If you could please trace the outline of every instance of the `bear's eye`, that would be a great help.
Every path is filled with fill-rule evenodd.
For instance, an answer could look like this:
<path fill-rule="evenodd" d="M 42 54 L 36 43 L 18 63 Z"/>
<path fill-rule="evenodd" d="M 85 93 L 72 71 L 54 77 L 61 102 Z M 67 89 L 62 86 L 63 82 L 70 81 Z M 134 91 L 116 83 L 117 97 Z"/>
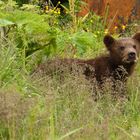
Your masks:
<path fill-rule="evenodd" d="M 126 48 L 124 46 L 120 46 L 120 50 L 122 51 Z"/>
<path fill-rule="evenodd" d="M 136 49 L 136 45 L 133 45 L 133 48 Z"/>

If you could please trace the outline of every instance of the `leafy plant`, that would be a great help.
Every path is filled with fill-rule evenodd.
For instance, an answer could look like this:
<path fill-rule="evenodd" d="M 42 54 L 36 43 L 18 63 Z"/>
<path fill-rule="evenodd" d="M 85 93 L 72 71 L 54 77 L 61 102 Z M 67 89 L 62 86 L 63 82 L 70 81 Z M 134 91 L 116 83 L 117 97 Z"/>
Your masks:
<path fill-rule="evenodd" d="M 9 38 L 14 38 L 17 43 L 17 46 L 20 48 L 25 45 L 25 42 L 24 43 L 23 45 L 23 38 L 26 42 L 26 47 L 27 55 L 28 55 L 36 50 L 44 48 L 48 46 L 51 44 L 51 40 L 54 40 L 55 38 L 52 27 L 50 27 L 47 21 L 50 19 L 46 16 L 48 15 L 42 15 L 42 16 L 35 13 L 28 12 L 17 10 L 14 11 L 10 13 L 6 12 L 1 12 L 0 15 L 3 20 L 6 20 L 10 22 L 11 23 L 16 25 L 16 27 L 11 30 L 13 31 L 9 33 Z M 23 37 L 26 36 L 25 38 Z M 55 35 L 57 35 L 56 33 Z"/>

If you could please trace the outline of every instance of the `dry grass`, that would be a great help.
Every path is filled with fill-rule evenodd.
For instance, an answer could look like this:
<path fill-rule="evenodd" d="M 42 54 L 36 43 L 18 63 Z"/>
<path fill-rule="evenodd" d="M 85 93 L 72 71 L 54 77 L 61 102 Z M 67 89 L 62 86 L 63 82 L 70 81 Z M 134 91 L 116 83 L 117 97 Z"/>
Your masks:
<path fill-rule="evenodd" d="M 0 93 L 0 110 L 1 124 L 5 130 L 1 131 L 1 135 L 3 139 L 7 136 L 10 139 L 38 139 L 42 140 L 51 139 L 59 139 L 66 134 L 73 132 L 72 134 L 67 136 L 65 139 L 93 140 L 102 139 L 129 139 L 136 136 L 133 136 L 133 131 L 139 131 L 140 126 L 136 123 L 139 116 L 139 111 L 138 109 L 139 105 L 138 101 L 139 97 L 135 98 L 131 101 L 122 102 L 121 100 L 114 101 L 109 94 L 104 95 L 104 98 L 102 98 L 96 102 L 93 100 L 91 86 L 88 82 L 82 78 L 73 76 L 68 76 L 64 81 L 60 83 L 56 77 L 50 78 L 46 76 L 42 81 L 42 79 L 34 81 L 34 84 L 41 94 L 37 97 L 24 97 L 14 91 L 6 91 Z M 134 114 L 136 110 L 138 114 Z M 76 129 L 80 129 L 77 132 Z"/>
<path fill-rule="evenodd" d="M 136 88 L 134 84 L 131 84 L 132 91 L 127 92 L 129 93 L 124 93 L 124 95 L 127 94 L 126 96 L 119 95 L 123 93 L 122 91 L 123 87 L 122 83 L 117 82 L 118 90 L 113 92 L 111 86 L 112 83 L 110 81 L 106 81 L 104 88 L 102 90 L 97 87 L 96 81 L 91 83 L 87 80 L 85 78 L 77 69 L 73 73 L 69 73 L 66 68 L 61 68 L 62 71 L 57 71 L 53 72 L 53 75 L 47 74 L 43 72 L 43 77 L 42 75 L 42 71 L 39 71 L 39 76 L 38 73 L 35 77 L 36 81 L 34 79 L 34 83 L 38 89 L 41 87 L 43 95 L 48 98 L 50 95 L 53 99 L 53 109 L 52 113 L 53 121 L 53 128 L 53 138 L 59 139 L 59 137 L 63 136 L 69 132 L 74 131 L 74 133 L 65 139 L 76 139 L 82 140 L 80 139 L 86 140 L 93 139 L 97 140 L 98 139 L 123 139 L 123 138 L 127 139 L 134 138 L 132 128 L 133 130 L 133 124 L 129 123 L 129 121 L 132 121 L 130 117 L 126 118 L 129 114 L 128 110 L 131 110 L 130 103 L 133 107 L 133 103 L 131 95 L 135 88 Z M 62 80 L 60 75 L 59 75 L 63 70 L 63 79 Z M 95 100 L 97 93 L 99 98 L 97 102 Z M 126 98 L 121 98 L 129 96 L 129 100 Z M 139 95 L 135 100 L 137 103 Z M 75 132 L 78 128 L 80 130 Z M 66 73 L 64 73 L 64 70 L 66 70 Z M 139 83 L 138 85 L 137 89 L 138 91 Z M 132 79 L 129 83 L 133 81 Z M 135 112 L 135 108 L 133 111 Z M 45 67 L 49 68 L 48 66 Z M 40 79 L 40 81 L 37 80 Z"/>
<path fill-rule="evenodd" d="M 139 139 L 140 137 L 139 133 L 140 129 L 139 121 L 140 117 L 140 111 L 139 109 L 140 105 L 139 101 L 140 97 L 139 94 L 140 86 L 139 79 L 138 75 L 134 75 L 130 80 L 129 79 L 127 96 L 129 97 L 129 100 L 120 98 L 119 92 L 121 91 L 120 85 L 118 85 L 119 89 L 115 95 L 119 95 L 118 98 L 113 98 L 112 90 L 110 81 L 106 82 L 104 89 L 98 89 L 96 81 L 91 83 L 85 78 L 79 69 L 71 73 L 65 68 L 66 72 L 63 71 L 63 78 L 59 75 L 62 71 L 57 71 L 50 75 L 51 74 L 42 73 L 42 71 L 35 73 L 35 75 L 29 76 L 26 84 L 30 84 L 34 91 L 28 89 L 28 93 L 24 93 L 16 88 L 5 89 L 1 89 L 0 94 L 0 139 L 4 140 L 7 139 L 22 140 L 26 139 L 45 140 L 60 140 L 64 139 L 71 140 L 91 140 L 122 139 Z M 95 95 L 98 95 L 99 99 L 95 102 Z"/>

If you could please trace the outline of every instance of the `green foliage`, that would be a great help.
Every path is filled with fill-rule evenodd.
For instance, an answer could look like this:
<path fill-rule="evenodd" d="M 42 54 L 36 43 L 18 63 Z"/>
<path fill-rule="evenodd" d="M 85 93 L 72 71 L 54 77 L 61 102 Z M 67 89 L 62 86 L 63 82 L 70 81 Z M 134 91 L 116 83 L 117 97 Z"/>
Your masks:
<path fill-rule="evenodd" d="M 102 42 L 100 42 L 99 38 L 95 34 L 88 32 L 82 31 L 80 31 L 78 32 L 70 34 L 68 33 L 63 32 L 65 33 L 60 33 L 58 38 L 57 39 L 57 49 L 59 54 L 63 56 L 69 56 L 80 57 L 84 56 L 86 57 L 87 53 L 89 56 L 87 57 L 91 56 L 93 56 L 91 57 L 96 56 L 101 48 L 101 46 L 103 46 Z"/>
<path fill-rule="evenodd" d="M 24 4 L 28 4 L 29 2 L 29 0 L 16 0 L 17 4 L 20 6 L 22 6 Z"/>
<path fill-rule="evenodd" d="M 48 17 L 43 15 L 42 16 L 35 13 L 27 12 L 16 10 L 10 13 L 6 12 L 0 13 L 1 18 L 9 21 L 10 22 L 15 24 L 16 25 L 15 28 L 11 28 L 11 32 L 9 34 L 9 38 L 14 38 L 16 42 L 18 47 L 21 48 L 25 47 L 27 54 L 28 55 L 35 51 L 35 50 L 47 48 L 49 49 L 50 48 L 49 45 L 55 40 L 57 33 L 52 27 L 50 27 L 47 21 Z M 55 47 L 54 45 L 53 43 L 53 47 Z M 48 50 L 47 51 L 48 53 Z"/>
<path fill-rule="evenodd" d="M 39 10 L 40 9 L 32 10 L 31 5 L 26 5 L 27 9 L 26 9 L 24 4 L 24 6 L 20 8 L 24 10 L 20 10 L 16 8 L 10 11 L 10 12 L 6 10 L 1 10 L 0 16 L 2 21 L 6 21 L 10 22 L 16 26 L 10 26 L 8 27 L 10 31 L 8 33 L 8 38 L 11 39 L 15 40 L 17 47 L 25 50 L 25 57 L 29 55 L 30 55 L 38 50 L 43 50 L 44 56 L 50 56 L 52 57 L 56 55 L 60 56 L 64 56 L 65 52 L 71 53 L 72 50 L 73 56 L 79 57 L 81 56 L 85 56 L 91 52 L 91 53 L 96 50 L 95 43 L 100 42 L 97 46 L 102 46 L 102 38 L 104 34 L 104 30 L 102 27 L 101 19 L 97 16 L 93 14 L 91 14 L 85 17 L 75 19 L 78 24 L 77 25 L 73 25 L 74 20 L 69 21 L 65 24 L 64 25 L 65 27 L 62 26 L 62 22 L 63 18 L 61 18 L 61 16 L 54 13 L 49 12 L 46 14 L 41 15 Z M 73 28 L 77 29 L 78 30 L 73 32 Z M 72 12 L 70 10 L 69 13 L 71 13 Z M 34 6 L 32 5 L 32 7 L 36 7 Z M 9 5 L 9 9 L 11 9 L 10 7 Z M 71 25 L 74 27 L 69 26 Z M 15 6 L 10 6 L 13 7 Z M 69 15 L 72 16 L 71 14 Z"/>
<path fill-rule="evenodd" d="M 14 25 L 14 23 L 10 21 L 6 20 L 2 19 L 4 20 L 0 19 L 0 27 L 5 27 L 10 25 Z"/>

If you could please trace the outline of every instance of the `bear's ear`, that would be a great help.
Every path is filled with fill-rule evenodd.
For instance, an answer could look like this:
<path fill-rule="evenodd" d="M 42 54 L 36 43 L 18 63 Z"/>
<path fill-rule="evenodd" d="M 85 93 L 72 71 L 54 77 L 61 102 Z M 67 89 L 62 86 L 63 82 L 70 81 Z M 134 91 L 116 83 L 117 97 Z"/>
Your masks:
<path fill-rule="evenodd" d="M 135 34 L 132 38 L 136 40 L 140 43 L 140 32 L 139 32 Z"/>
<path fill-rule="evenodd" d="M 109 51 L 110 50 L 111 50 L 112 45 L 115 43 L 115 39 L 111 36 L 109 35 L 105 35 L 104 39 L 104 43 Z"/>

